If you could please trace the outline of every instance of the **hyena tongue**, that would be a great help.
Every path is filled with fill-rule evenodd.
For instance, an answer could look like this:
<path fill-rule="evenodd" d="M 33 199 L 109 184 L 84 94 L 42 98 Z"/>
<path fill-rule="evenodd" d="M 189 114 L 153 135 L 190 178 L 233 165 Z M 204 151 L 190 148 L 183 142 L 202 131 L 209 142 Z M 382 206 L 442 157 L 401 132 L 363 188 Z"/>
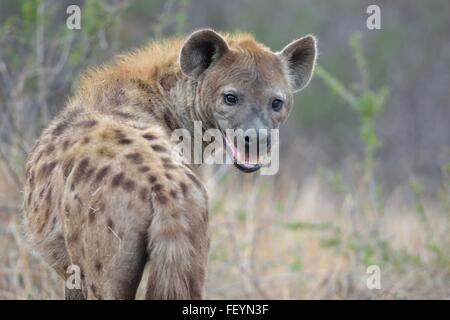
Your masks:
<path fill-rule="evenodd" d="M 241 152 L 234 143 L 230 142 L 230 141 L 226 135 L 225 136 L 225 141 L 228 148 L 230 149 L 234 162 L 239 164 L 250 169 L 254 167 L 260 167 L 262 161 L 264 157 L 259 157 L 258 154 L 251 154 L 247 152 L 245 152 L 245 148 Z"/>
<path fill-rule="evenodd" d="M 236 147 L 236 154 L 235 158 L 239 163 L 251 166 L 258 165 L 262 164 L 263 157 L 259 155 L 259 153 L 258 152 L 254 153 L 248 152 L 248 150 L 239 151 Z"/>

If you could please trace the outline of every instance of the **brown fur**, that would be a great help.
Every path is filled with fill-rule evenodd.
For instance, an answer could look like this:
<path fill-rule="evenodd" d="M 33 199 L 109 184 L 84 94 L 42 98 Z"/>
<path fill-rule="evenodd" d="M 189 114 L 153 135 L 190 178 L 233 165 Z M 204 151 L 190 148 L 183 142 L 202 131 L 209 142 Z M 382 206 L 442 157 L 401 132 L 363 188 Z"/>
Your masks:
<path fill-rule="evenodd" d="M 145 265 L 150 269 L 145 298 L 168 299 L 202 299 L 209 243 L 207 232 L 207 196 L 203 186 L 190 167 L 172 162 L 169 157 L 172 146 L 169 136 L 172 130 L 182 127 L 192 130 L 192 120 L 203 120 L 207 126 L 214 127 L 212 112 L 207 106 L 216 103 L 208 100 L 219 87 L 205 85 L 205 81 L 220 83 L 225 81 L 222 69 L 205 75 L 206 80 L 192 79 L 180 72 L 179 55 L 185 39 L 179 38 L 151 44 L 143 49 L 121 57 L 113 64 L 88 71 L 82 78 L 79 88 L 63 110 L 42 134 L 28 158 L 24 191 L 24 217 L 30 240 L 44 259 L 65 279 L 67 266 L 74 264 L 81 268 L 82 290 L 67 290 L 66 298 L 111 299 L 134 299 Z M 249 63 L 244 69 L 257 68 L 259 82 L 265 85 L 276 83 L 290 96 L 289 77 L 285 72 L 285 63 L 249 35 L 224 35 L 233 52 L 218 62 L 218 67 L 229 69 L 230 64 Z M 276 116 L 277 124 L 285 119 L 289 111 L 291 102 L 288 97 L 289 108 Z"/>

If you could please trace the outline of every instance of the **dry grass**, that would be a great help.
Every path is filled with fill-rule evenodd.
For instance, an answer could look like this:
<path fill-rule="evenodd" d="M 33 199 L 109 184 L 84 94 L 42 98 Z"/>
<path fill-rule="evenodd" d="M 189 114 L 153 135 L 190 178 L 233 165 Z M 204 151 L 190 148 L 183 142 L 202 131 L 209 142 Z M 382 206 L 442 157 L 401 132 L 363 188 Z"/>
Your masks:
<path fill-rule="evenodd" d="M 231 168 L 216 185 L 212 179 L 207 182 L 210 194 L 210 230 L 212 238 L 207 289 L 207 299 L 267 298 L 272 299 L 381 299 L 450 298 L 449 214 L 439 202 L 424 202 L 425 221 L 416 211 L 409 188 L 396 190 L 388 197 L 378 234 L 373 232 L 373 225 L 379 222 L 362 187 L 356 194 L 338 194 L 329 187 L 330 183 L 321 178 L 312 178 L 302 183 L 282 176 L 264 177 L 257 175 L 242 175 Z M 20 215 L 17 205 L 20 200 L 20 192 L 16 192 L 5 183 L 1 186 L 0 237 L 0 299 L 58 299 L 63 297 L 63 284 L 49 268 L 28 251 L 19 231 Z M 366 267 L 370 264 L 378 264 L 381 269 L 381 290 L 368 290 L 366 286 Z"/>
<path fill-rule="evenodd" d="M 367 203 L 362 217 L 356 216 L 349 196 L 337 197 L 330 195 L 326 183 L 316 178 L 309 180 L 299 188 L 294 182 L 268 177 L 246 178 L 235 181 L 226 181 L 219 186 L 212 197 L 212 217 L 211 221 L 212 245 L 207 292 L 210 298 L 335 299 L 450 298 L 450 260 L 448 228 L 448 216 L 442 208 L 427 205 L 428 219 L 437 248 L 430 249 L 425 234 L 424 225 L 419 215 L 415 214 L 413 204 L 408 204 L 402 192 L 395 192 L 389 199 L 379 235 L 370 235 L 371 228 L 377 219 Z M 366 286 L 366 267 L 372 263 L 381 267 L 381 290 L 368 290 Z"/>

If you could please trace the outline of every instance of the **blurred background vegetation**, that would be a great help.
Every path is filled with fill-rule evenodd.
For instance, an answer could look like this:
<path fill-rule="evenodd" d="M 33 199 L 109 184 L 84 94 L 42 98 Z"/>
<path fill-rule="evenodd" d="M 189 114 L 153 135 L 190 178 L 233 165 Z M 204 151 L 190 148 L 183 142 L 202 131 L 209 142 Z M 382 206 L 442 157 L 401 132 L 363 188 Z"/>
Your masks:
<path fill-rule="evenodd" d="M 143 0 L 87 0 L 83 1 L 29 0 L 0 0 L 0 248 L 3 254 L 0 260 L 0 298 L 61 298 L 62 286 L 53 273 L 30 252 L 20 232 L 21 183 L 25 158 L 42 129 L 62 107 L 76 84 L 78 75 L 88 67 L 107 61 L 117 54 L 162 37 L 186 34 L 198 28 L 208 27 L 227 32 L 249 32 L 276 51 L 294 39 L 309 33 L 315 34 L 319 42 L 319 65 L 309 87 L 296 96 L 296 105 L 290 119 L 281 131 L 281 165 L 279 174 L 274 177 L 238 174 L 233 168 L 205 168 L 204 178 L 210 193 L 212 245 L 207 292 L 209 298 L 450 298 L 450 90 L 450 2 L 435 0 L 425 2 L 340 0 L 336 1 L 288 0 L 271 1 Z M 382 290 L 367 290 L 365 268 L 371 264 L 380 265 L 382 272 Z M 81 8 L 81 30 L 68 30 L 66 26 L 66 7 L 77 3 Z M 381 7 L 381 30 L 368 30 L 366 9 L 372 3 Z"/>

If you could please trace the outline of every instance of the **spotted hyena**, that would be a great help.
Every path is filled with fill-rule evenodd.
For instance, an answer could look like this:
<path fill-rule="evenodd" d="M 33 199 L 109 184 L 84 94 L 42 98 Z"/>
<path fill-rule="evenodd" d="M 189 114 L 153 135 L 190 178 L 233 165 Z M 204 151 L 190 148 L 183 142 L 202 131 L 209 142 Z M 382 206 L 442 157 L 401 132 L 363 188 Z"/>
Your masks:
<path fill-rule="evenodd" d="M 80 268 L 81 288 L 66 289 L 66 298 L 111 299 L 134 299 L 145 267 L 149 275 L 146 285 L 146 299 L 198 299 L 203 297 L 209 243 L 207 194 L 204 187 L 189 163 L 174 162 L 171 156 L 172 143 L 170 137 L 172 130 L 183 128 L 193 131 L 193 121 L 201 121 L 203 129 L 214 128 L 221 129 L 278 128 L 287 118 L 293 106 L 293 93 L 305 87 L 310 79 L 316 59 L 315 37 L 307 36 L 292 42 L 276 54 L 247 34 L 221 35 L 211 30 L 200 30 L 183 39 L 171 39 L 151 44 L 145 48 L 118 58 L 112 64 L 88 71 L 82 78 L 77 90 L 65 107 L 42 134 L 28 158 L 24 190 L 24 221 L 30 241 L 43 258 L 63 279 L 67 279 L 66 269 L 73 264 Z M 253 171 L 259 168 L 258 163 L 248 163 L 244 154 L 240 159 L 235 155 L 235 163 L 242 171 Z M 266 141 L 270 143 L 270 136 L 263 136 Z"/>

